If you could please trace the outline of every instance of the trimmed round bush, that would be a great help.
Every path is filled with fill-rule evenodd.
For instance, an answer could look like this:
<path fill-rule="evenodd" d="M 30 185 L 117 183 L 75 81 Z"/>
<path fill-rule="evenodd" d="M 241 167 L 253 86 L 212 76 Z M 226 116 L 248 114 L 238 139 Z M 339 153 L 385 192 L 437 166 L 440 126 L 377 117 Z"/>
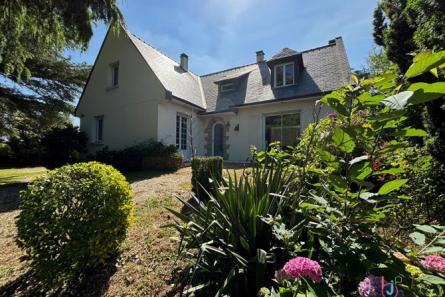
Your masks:
<path fill-rule="evenodd" d="M 125 239 L 127 230 L 133 218 L 133 212 L 132 191 L 124 176 L 111 166 L 95 162 L 90 162 L 64 166 L 49 172 L 44 176 L 33 181 L 25 190 L 21 192 L 20 212 L 17 222 L 18 233 L 17 238 L 18 243 L 25 253 L 25 259 L 28 260 L 35 273 L 50 286 L 60 285 L 71 279 L 80 275 L 89 268 L 93 268 L 103 263 L 118 250 L 120 243 Z"/>

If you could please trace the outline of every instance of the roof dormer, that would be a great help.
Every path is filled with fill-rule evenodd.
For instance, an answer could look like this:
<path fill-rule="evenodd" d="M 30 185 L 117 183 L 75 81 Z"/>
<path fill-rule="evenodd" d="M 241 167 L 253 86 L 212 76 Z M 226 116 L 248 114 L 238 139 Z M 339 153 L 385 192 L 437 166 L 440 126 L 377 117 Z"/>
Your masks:
<path fill-rule="evenodd" d="M 271 70 L 271 83 L 273 87 L 277 88 L 291 86 L 296 84 L 298 79 L 299 75 L 304 67 L 303 64 L 302 54 L 301 53 L 289 48 L 284 48 L 276 54 L 269 60 L 268 59 L 267 64 Z"/>

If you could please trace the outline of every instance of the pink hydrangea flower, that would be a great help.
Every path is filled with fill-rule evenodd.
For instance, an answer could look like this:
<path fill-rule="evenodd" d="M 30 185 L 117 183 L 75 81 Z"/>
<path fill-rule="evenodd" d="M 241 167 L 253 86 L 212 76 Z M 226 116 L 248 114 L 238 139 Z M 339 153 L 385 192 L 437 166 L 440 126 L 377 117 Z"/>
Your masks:
<path fill-rule="evenodd" d="M 426 269 L 430 270 L 433 270 L 443 274 L 445 274 L 445 258 L 442 257 L 437 255 L 431 255 L 426 257 L 425 258 L 423 262 L 422 260 L 422 264 Z"/>
<path fill-rule="evenodd" d="M 304 257 L 297 257 L 288 261 L 284 266 L 282 270 L 285 272 L 287 277 L 291 279 L 304 278 L 308 278 L 317 283 L 321 281 L 322 277 L 322 271 L 320 266 L 317 262 Z"/>
<path fill-rule="evenodd" d="M 381 287 L 382 289 L 381 281 L 382 277 L 377 277 L 372 275 L 367 277 L 363 280 L 363 281 L 359 283 L 358 290 L 359 295 L 362 297 L 381 297 Z"/>

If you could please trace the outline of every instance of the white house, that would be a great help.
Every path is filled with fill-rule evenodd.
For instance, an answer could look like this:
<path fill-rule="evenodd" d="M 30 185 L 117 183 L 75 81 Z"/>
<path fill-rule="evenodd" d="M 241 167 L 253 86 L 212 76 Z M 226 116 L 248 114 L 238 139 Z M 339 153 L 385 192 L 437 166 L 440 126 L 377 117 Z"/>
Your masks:
<path fill-rule="evenodd" d="M 341 36 L 332 40 L 327 45 L 300 52 L 285 48 L 266 61 L 264 51 L 257 51 L 254 63 L 200 76 L 188 70 L 188 56 L 182 53 L 178 63 L 123 28 L 120 33 L 109 31 L 106 36 L 91 72 L 75 112 L 80 119 L 80 129 L 88 134 L 90 140 L 89 149 L 92 153 L 107 146 L 111 149 L 121 149 L 152 138 L 167 144 L 175 144 L 180 152 L 188 159 L 193 152 L 197 155 L 221 155 L 227 161 L 242 162 L 248 159 L 251 144 L 262 150 L 270 142 L 279 140 L 285 145 L 294 144 L 301 131 L 312 121 L 315 101 L 327 93 L 350 82 L 350 68 Z"/>

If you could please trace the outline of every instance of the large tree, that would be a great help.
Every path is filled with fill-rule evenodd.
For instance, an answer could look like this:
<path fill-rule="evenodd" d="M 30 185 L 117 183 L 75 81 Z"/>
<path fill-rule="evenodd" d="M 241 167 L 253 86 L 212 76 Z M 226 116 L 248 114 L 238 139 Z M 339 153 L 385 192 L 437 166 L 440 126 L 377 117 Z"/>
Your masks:
<path fill-rule="evenodd" d="M 414 53 L 422 51 L 436 51 L 445 49 L 445 0 L 381 0 L 374 12 L 374 39 L 375 43 L 383 47 L 388 59 L 397 65 L 403 74 L 411 65 Z M 425 125 L 429 132 L 431 137 L 431 153 L 440 161 L 445 165 L 445 99 L 440 99 L 427 104 L 424 109 L 418 108 L 412 112 L 412 120 L 419 122 L 422 113 L 424 114 L 423 118 Z M 444 81 L 445 77 L 434 77 L 433 74 L 428 74 L 420 79 L 431 82 L 439 80 Z"/>
<path fill-rule="evenodd" d="M 43 133 L 56 126 L 60 126 L 68 122 L 73 110 L 73 103 L 78 96 L 89 72 L 89 67 L 81 64 L 75 64 L 63 56 L 64 50 L 85 50 L 92 35 L 95 23 L 100 21 L 110 24 L 113 28 L 117 28 L 122 24 L 123 20 L 115 0 L 2 0 L 0 4 L 0 141 L 6 139 L 17 150 L 29 150 L 34 147 Z"/>
<path fill-rule="evenodd" d="M 381 0 L 374 12 L 374 32 L 373 34 L 375 43 L 385 48 L 388 59 L 398 65 L 402 72 L 406 71 L 412 61 L 412 53 L 424 50 L 437 50 L 445 48 L 445 1 L 441 0 Z"/>

